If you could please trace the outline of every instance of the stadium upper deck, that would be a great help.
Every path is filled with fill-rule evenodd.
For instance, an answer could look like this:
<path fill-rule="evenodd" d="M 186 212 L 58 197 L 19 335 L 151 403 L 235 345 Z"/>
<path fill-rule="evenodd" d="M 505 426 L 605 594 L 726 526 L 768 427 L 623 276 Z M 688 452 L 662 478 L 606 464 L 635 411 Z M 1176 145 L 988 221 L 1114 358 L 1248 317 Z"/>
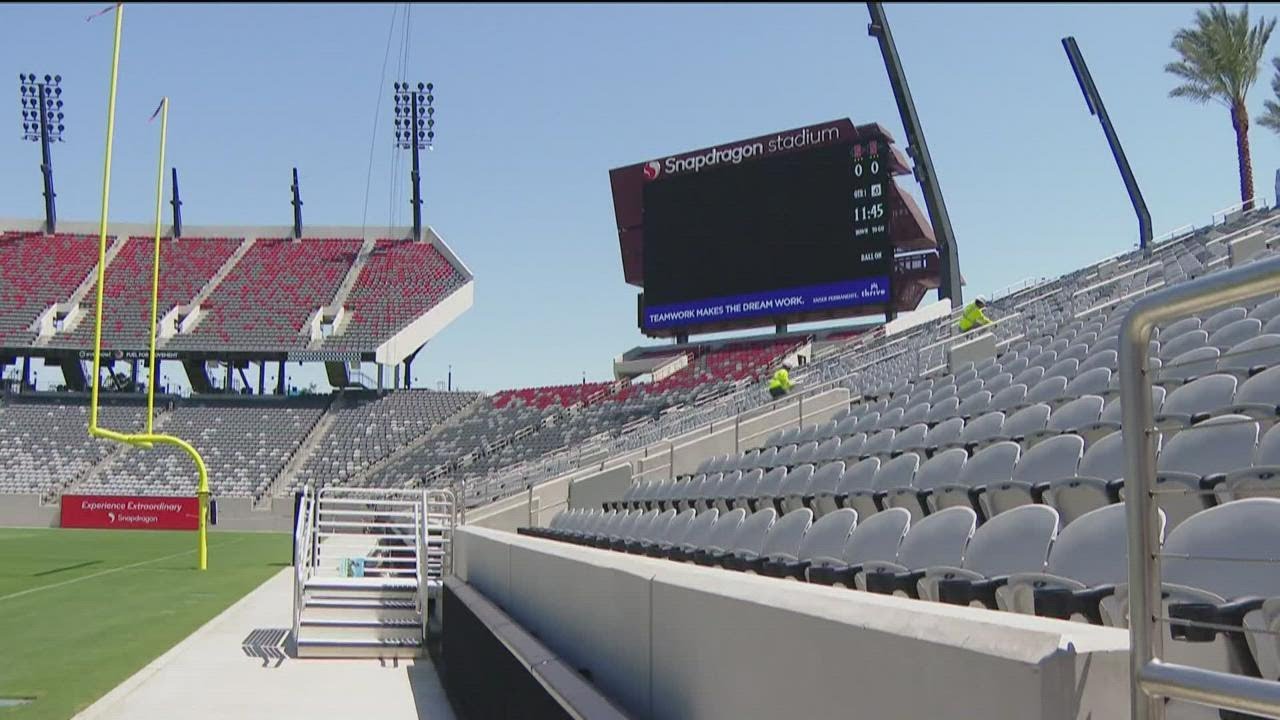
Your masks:
<path fill-rule="evenodd" d="M 401 361 L 471 306 L 474 280 L 468 269 L 434 231 L 428 228 L 421 243 L 412 241 L 406 228 L 309 228 L 300 239 L 290 239 L 291 227 L 189 227 L 181 238 L 162 237 L 159 350 L 203 356 L 277 356 L 313 352 L 317 359 L 330 355 L 394 364 Z M 62 223 L 62 227 L 76 232 L 45 236 L 36 221 L 0 221 L 0 356 L 55 355 L 92 349 L 97 247 L 96 229 L 85 223 Z M 104 351 L 147 350 L 153 242 L 145 226 L 116 224 L 109 231 L 104 300 Z"/>

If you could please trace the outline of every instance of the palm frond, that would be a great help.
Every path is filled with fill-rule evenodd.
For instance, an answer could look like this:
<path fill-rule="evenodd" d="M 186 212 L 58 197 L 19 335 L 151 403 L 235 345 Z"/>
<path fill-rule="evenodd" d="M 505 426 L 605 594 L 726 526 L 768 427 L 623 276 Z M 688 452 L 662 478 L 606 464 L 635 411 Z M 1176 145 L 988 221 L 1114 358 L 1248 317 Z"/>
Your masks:
<path fill-rule="evenodd" d="M 1263 19 L 1254 24 L 1250 21 L 1248 5 L 1234 13 L 1221 3 L 1213 3 L 1206 9 L 1197 9 L 1192 27 L 1178 29 L 1170 43 L 1177 56 L 1177 61 L 1166 64 L 1165 70 L 1184 82 L 1171 91 L 1169 95 L 1203 103 L 1213 99 L 1230 107 L 1242 104 L 1257 79 L 1261 60 L 1276 23 L 1275 19 Z"/>

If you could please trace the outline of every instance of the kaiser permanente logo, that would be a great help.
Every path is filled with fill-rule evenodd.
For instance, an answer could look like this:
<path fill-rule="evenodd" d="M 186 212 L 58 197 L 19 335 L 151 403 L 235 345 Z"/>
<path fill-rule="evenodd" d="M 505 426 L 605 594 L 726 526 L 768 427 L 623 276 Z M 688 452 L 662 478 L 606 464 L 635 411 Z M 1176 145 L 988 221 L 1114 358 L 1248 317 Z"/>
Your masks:
<path fill-rule="evenodd" d="M 779 134 L 764 141 L 759 140 L 713 148 L 707 151 L 685 156 L 673 156 L 660 161 L 650 161 L 643 166 L 643 175 L 646 181 L 656 180 L 663 173 L 668 175 L 691 172 L 696 173 L 706 168 L 712 168 L 722 164 L 739 164 L 744 160 L 836 141 L 840 139 L 840 127 L 807 128 L 788 134 Z"/>

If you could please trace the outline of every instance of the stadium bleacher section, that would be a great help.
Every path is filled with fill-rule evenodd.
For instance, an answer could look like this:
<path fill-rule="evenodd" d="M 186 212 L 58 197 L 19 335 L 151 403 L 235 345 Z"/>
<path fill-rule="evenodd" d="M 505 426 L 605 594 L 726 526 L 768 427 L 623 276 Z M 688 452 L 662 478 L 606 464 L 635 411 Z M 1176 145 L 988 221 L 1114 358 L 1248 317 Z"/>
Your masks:
<path fill-rule="evenodd" d="M 36 339 L 31 327 L 50 305 L 68 300 L 95 265 L 97 238 L 80 235 L 59 234 L 46 236 L 38 233 L 6 232 L 0 236 L 0 347 L 20 347 L 29 345 Z"/>
<path fill-rule="evenodd" d="M 333 426 L 310 455 L 298 474 L 298 482 L 325 485 L 344 482 L 370 466 L 418 440 L 480 397 L 478 393 L 454 393 L 420 390 L 408 390 L 381 395 L 362 392 L 346 392 L 335 398 L 329 411 L 333 416 Z"/>
<path fill-rule="evenodd" d="M 347 239 L 316 239 L 304 241 L 259 238 L 219 286 L 218 291 L 204 303 L 198 324 L 190 335 L 173 338 L 166 346 L 176 349 L 218 344 L 229 349 L 270 350 L 305 349 L 310 342 L 310 334 L 305 332 L 309 318 L 319 308 L 330 304 L 359 252 L 363 241 Z"/>
<path fill-rule="evenodd" d="M 87 433 L 89 419 L 87 402 L 72 404 L 60 398 L 42 399 L 38 401 L 7 398 L 0 402 L 0 494 L 30 494 L 44 496 L 85 476 L 118 446 L 107 441 L 90 438 Z M 105 427 L 130 431 L 142 430 L 145 419 L 145 406 L 135 401 L 131 406 L 106 405 L 100 408 L 99 422 Z"/>
<path fill-rule="evenodd" d="M 391 336 L 425 313 L 463 285 L 468 279 L 434 244 L 381 239 L 376 242 L 344 306 L 350 314 L 341 334 L 326 338 L 322 348 L 332 350 L 349 350 L 377 344 L 381 340 Z"/>
<path fill-rule="evenodd" d="M 148 348 L 154 242 L 152 238 L 132 237 L 126 239 L 122 248 L 107 266 L 104 307 L 103 344 L 105 348 L 144 349 Z M 158 316 L 162 317 L 175 306 L 189 304 L 244 240 L 227 238 L 184 238 L 180 240 L 163 239 L 161 245 L 161 266 L 164 270 L 160 278 Z M 87 348 L 93 344 L 92 314 L 96 279 L 80 308 L 85 314 L 72 333 L 57 333 L 49 344 L 53 347 Z"/>
<path fill-rule="evenodd" d="M 424 241 L 387 237 L 401 228 L 367 228 L 384 236 L 356 238 L 362 228 L 328 228 L 298 239 L 282 237 L 283 228 L 195 227 L 183 238 L 161 238 L 160 319 L 170 316 L 158 344 L 163 351 L 256 354 L 306 350 L 367 354 L 389 364 L 399 361 L 470 305 L 471 274 L 430 228 Z M 88 223 L 64 224 L 82 232 L 50 235 L 28 230 L 5 230 L 0 236 L 0 347 L 18 355 L 27 350 L 88 350 L 92 346 L 98 236 L 87 233 Z M 104 304 L 104 349 L 145 350 L 150 313 L 153 240 L 145 226 L 122 224 L 109 229 Z M 451 299 L 461 298 L 426 330 L 412 331 L 402 347 L 387 354 L 383 346 Z M 31 227 L 31 222 L 5 221 L 0 227 Z M 321 310 L 331 324 L 322 329 L 316 320 Z M 45 324 L 36 322 L 56 307 Z"/>

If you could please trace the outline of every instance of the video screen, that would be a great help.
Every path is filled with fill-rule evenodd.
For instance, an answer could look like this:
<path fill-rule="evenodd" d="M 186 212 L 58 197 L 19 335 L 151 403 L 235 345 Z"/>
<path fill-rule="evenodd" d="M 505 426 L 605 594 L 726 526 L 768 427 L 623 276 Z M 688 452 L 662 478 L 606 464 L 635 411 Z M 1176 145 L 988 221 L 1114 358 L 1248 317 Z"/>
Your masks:
<path fill-rule="evenodd" d="M 830 146 L 664 177 L 648 182 L 644 188 L 644 327 L 656 329 L 768 315 L 780 315 L 888 302 L 892 249 L 889 239 L 888 185 L 891 181 L 883 141 Z"/>

